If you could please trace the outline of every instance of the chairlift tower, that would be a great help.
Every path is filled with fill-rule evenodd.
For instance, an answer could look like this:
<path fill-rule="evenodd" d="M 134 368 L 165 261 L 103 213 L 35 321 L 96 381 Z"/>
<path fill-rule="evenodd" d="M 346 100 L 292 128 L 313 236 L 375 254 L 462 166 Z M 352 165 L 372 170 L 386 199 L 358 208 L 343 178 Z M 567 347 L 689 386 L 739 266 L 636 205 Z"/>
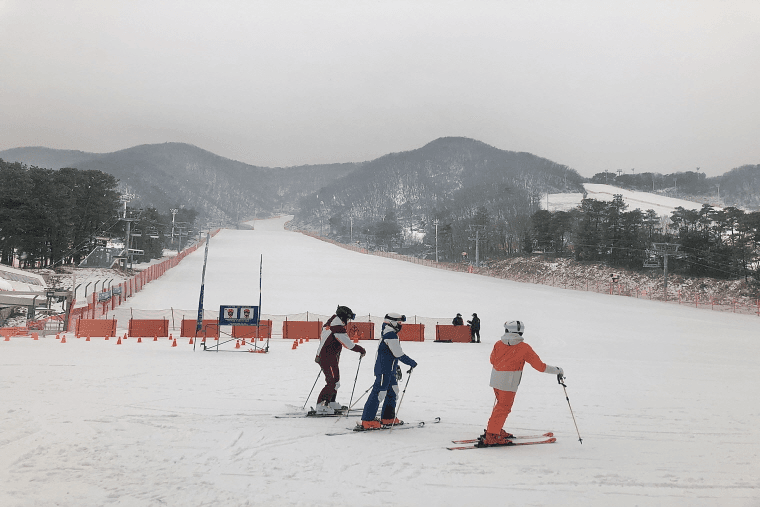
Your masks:
<path fill-rule="evenodd" d="M 480 268 L 479 261 L 479 244 L 480 240 L 479 235 L 481 229 L 485 230 L 485 226 L 475 225 L 470 225 L 470 231 L 475 230 L 475 237 L 468 238 L 472 241 L 475 241 L 476 246 L 475 259 L 475 266 Z"/>
<path fill-rule="evenodd" d="M 681 254 L 677 252 L 681 244 L 671 243 L 652 243 L 652 249 L 646 252 L 651 256 L 663 257 L 663 282 L 665 299 L 667 300 L 667 287 L 668 265 L 668 257 L 681 257 Z M 659 267 L 659 262 L 656 263 L 645 261 L 644 267 Z"/>
<path fill-rule="evenodd" d="M 123 203 L 123 216 L 119 219 L 126 222 L 125 251 L 125 257 L 124 269 L 131 268 L 132 266 L 132 257 L 130 254 L 131 227 L 131 223 L 135 220 L 131 218 L 127 218 L 127 203 L 134 199 L 135 195 L 127 193 L 120 196 L 120 202 Z"/>

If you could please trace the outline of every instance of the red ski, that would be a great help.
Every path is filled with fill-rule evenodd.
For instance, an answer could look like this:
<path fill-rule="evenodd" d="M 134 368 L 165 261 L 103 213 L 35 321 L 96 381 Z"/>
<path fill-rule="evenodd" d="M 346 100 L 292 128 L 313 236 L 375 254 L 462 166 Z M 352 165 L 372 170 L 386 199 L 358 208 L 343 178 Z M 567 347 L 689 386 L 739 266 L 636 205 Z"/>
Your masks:
<path fill-rule="evenodd" d="M 468 446 L 447 447 L 448 450 L 466 450 L 483 448 L 498 447 L 504 447 L 525 445 L 544 444 L 552 443 L 556 442 L 556 438 L 552 437 L 544 440 L 516 441 L 509 441 L 505 444 L 489 445 L 482 445 L 478 443 Z"/>
<path fill-rule="evenodd" d="M 509 438 L 509 440 L 541 439 L 545 437 L 554 437 L 553 431 L 541 434 L 533 435 L 515 435 Z M 452 440 L 452 443 L 461 444 L 474 443 L 478 442 L 478 438 L 473 439 L 459 440 Z"/>

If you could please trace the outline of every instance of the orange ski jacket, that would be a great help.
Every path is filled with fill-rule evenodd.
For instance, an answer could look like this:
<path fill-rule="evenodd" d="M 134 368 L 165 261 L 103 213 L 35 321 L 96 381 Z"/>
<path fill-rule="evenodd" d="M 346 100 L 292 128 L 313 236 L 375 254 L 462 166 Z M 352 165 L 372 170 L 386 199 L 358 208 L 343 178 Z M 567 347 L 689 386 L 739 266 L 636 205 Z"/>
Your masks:
<path fill-rule="evenodd" d="M 489 360 L 493 366 L 491 377 L 490 386 L 499 390 L 516 392 L 520 382 L 523 368 L 526 362 L 539 372 L 546 372 L 547 367 L 531 347 L 523 341 L 523 337 L 515 333 L 505 333 L 494 346 Z"/>

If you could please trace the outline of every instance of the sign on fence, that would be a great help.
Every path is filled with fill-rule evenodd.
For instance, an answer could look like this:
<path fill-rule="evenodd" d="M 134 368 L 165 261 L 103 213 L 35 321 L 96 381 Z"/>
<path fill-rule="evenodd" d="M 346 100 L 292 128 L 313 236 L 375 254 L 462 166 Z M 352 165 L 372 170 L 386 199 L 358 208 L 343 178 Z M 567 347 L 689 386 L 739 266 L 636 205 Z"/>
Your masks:
<path fill-rule="evenodd" d="M 107 291 L 98 293 L 98 302 L 103 302 L 108 301 L 112 298 L 112 292 L 113 291 L 109 290 Z"/>
<path fill-rule="evenodd" d="M 239 325 L 257 325 L 259 318 L 259 306 L 220 306 L 219 319 L 219 325 L 230 325 L 234 326 Z"/>

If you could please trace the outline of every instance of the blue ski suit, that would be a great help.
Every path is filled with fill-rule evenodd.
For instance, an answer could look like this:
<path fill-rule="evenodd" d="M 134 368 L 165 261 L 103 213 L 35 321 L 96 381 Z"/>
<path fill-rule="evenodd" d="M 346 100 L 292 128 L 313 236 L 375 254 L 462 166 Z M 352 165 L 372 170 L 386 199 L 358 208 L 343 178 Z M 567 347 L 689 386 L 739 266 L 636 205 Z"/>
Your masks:
<path fill-rule="evenodd" d="M 381 419 L 394 419 L 397 396 L 399 391 L 396 375 L 397 367 L 399 360 L 413 368 L 417 366 L 416 362 L 405 354 L 401 348 L 397 333 L 392 326 L 384 322 L 381 329 L 381 340 L 379 345 L 374 369 L 375 381 L 368 399 L 364 407 L 362 417 L 363 421 L 374 421 L 380 404 L 383 403 Z"/>

